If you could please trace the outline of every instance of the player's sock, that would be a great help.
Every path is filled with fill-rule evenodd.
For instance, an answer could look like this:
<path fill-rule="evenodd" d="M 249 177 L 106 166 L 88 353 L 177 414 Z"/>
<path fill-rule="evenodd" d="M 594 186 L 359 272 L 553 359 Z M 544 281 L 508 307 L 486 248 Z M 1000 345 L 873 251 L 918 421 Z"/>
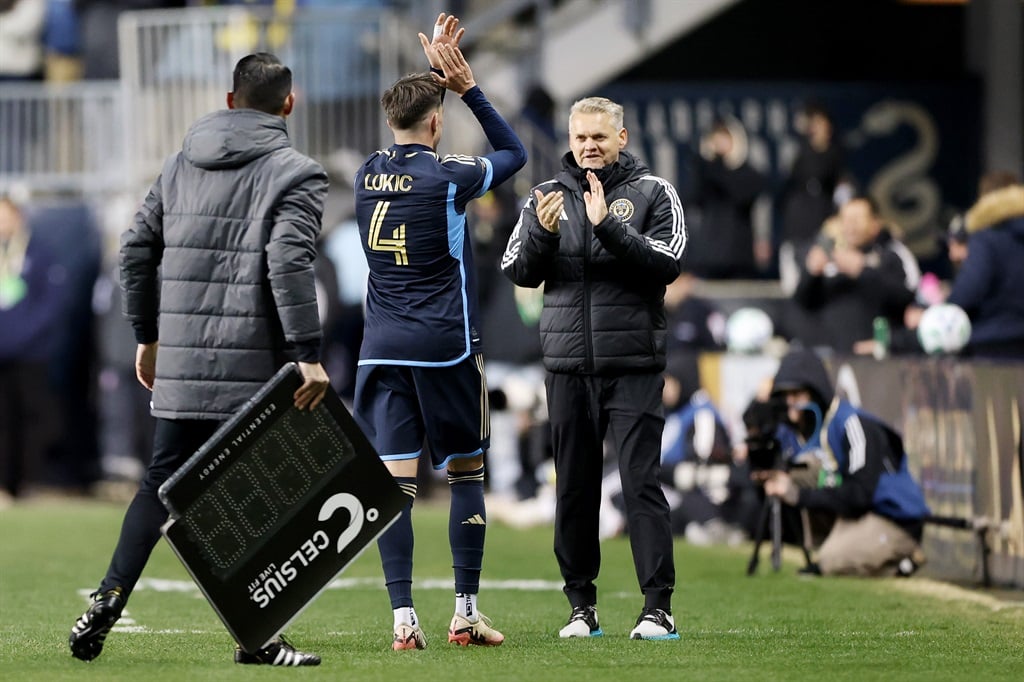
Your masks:
<path fill-rule="evenodd" d="M 455 613 L 474 623 L 480 617 L 476 606 L 477 600 L 477 594 L 473 593 L 457 593 L 455 601 Z"/>
<path fill-rule="evenodd" d="M 449 522 L 449 538 L 453 561 L 456 593 L 474 595 L 478 594 L 486 527 L 486 516 L 484 500 L 484 468 L 482 466 L 472 471 L 448 473 L 451 495 Z M 471 619 L 478 618 L 477 613 L 466 616 Z"/>
<path fill-rule="evenodd" d="M 394 621 L 394 627 L 405 625 L 416 627 L 420 624 L 414 607 L 400 607 L 393 609 Z"/>
<path fill-rule="evenodd" d="M 413 548 L 414 544 L 413 528 L 411 518 L 411 511 L 417 488 L 415 477 L 395 477 L 395 482 L 411 499 L 396 521 L 378 538 L 378 546 L 387 588 L 393 610 L 413 606 L 412 593 Z"/>

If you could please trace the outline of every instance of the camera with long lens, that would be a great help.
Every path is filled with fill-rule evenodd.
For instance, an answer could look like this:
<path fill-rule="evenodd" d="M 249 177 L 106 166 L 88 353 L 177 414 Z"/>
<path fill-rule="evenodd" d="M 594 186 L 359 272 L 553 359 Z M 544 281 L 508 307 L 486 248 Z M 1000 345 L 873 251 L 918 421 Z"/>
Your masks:
<path fill-rule="evenodd" d="M 782 451 L 782 447 L 776 432 L 786 407 L 776 398 L 766 401 L 755 400 L 748 406 L 743 415 L 743 419 L 747 434 L 745 441 L 747 448 L 747 461 L 752 472 L 774 470 L 784 470 L 786 466 Z"/>
<path fill-rule="evenodd" d="M 792 472 L 807 465 L 793 462 L 792 442 L 784 447 L 778 436 L 780 423 L 790 424 L 787 418 L 787 405 L 780 395 L 766 401 L 753 401 L 744 412 L 743 419 L 747 432 L 746 443 L 748 452 L 747 461 L 754 478 L 758 483 L 777 474 L 767 472 Z M 791 514 L 784 513 L 780 497 L 774 496 L 765 496 L 760 518 L 754 537 L 754 549 L 747 567 L 747 575 L 753 575 L 758 565 L 761 543 L 770 532 L 772 546 L 771 561 L 774 570 L 778 571 L 781 565 L 781 554 L 784 526 L 788 528 L 792 538 L 800 538 L 806 562 L 805 572 L 819 572 L 811 558 L 809 544 L 801 539 L 805 537 L 802 522 Z"/>

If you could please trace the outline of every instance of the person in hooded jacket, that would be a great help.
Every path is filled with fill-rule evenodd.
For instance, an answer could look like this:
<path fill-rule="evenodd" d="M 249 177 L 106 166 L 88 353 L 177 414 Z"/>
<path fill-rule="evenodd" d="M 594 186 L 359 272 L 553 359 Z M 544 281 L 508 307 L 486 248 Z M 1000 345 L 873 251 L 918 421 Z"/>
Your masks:
<path fill-rule="evenodd" d="M 817 564 L 822 574 L 868 576 L 909 575 L 925 560 L 920 545 L 924 520 L 930 514 L 921 489 L 910 473 L 901 437 L 894 429 L 877 418 L 836 395 L 823 363 L 813 351 L 796 348 L 783 357 L 773 381 L 772 397 L 785 402 L 787 422 L 780 429 L 792 427 L 800 447 L 789 457 L 793 467 L 789 471 L 773 469 L 765 473 L 764 494 L 780 497 L 786 505 L 834 516 L 835 520 L 819 549 Z"/>
<path fill-rule="evenodd" d="M 320 360 L 321 332 L 313 267 L 328 179 L 322 166 L 291 148 L 285 121 L 294 106 L 291 71 L 272 54 L 258 53 L 241 58 L 233 72 L 233 89 L 227 96 L 227 108 L 196 120 L 184 139 L 182 151 L 169 157 L 121 241 L 120 264 L 123 311 L 135 330 L 137 379 L 152 392 L 152 413 L 156 420 L 152 460 L 126 513 L 112 560 L 88 610 L 76 622 L 68 639 L 73 656 L 88 662 L 100 655 L 106 637 L 122 611 L 157 542 L 168 513 L 158 496 L 158 488 L 287 361 L 297 361 L 304 381 L 293 397 L 296 408 L 311 410 L 318 406 L 330 384 Z M 280 637 L 253 654 L 236 648 L 236 663 L 296 666 L 319 665 L 319 656 L 298 651 Z"/>
<path fill-rule="evenodd" d="M 968 241 L 967 257 L 959 268 L 947 301 L 963 308 L 970 318 L 972 329 L 966 352 L 974 357 L 1024 359 L 1024 272 L 1020 266 L 1024 261 L 1024 185 L 1015 184 L 983 194 L 968 212 L 965 219 Z"/>
<path fill-rule="evenodd" d="M 588 637 L 602 634 L 596 614 L 597 590 L 594 582 L 600 568 L 599 521 L 604 438 L 607 434 L 618 458 L 635 569 L 646 603 L 630 635 L 631 639 L 679 639 L 670 610 L 675 578 L 669 508 L 658 481 L 663 418 L 662 391 L 666 340 L 665 287 L 679 275 L 686 241 L 682 207 L 674 187 L 625 150 L 628 138 L 621 105 L 605 98 L 590 97 L 575 102 L 569 116 L 569 152 L 563 157 L 561 173 L 532 190 L 502 257 L 501 268 L 519 287 L 545 287 L 540 329 L 556 476 L 555 552 L 572 612 L 560 637 Z"/>

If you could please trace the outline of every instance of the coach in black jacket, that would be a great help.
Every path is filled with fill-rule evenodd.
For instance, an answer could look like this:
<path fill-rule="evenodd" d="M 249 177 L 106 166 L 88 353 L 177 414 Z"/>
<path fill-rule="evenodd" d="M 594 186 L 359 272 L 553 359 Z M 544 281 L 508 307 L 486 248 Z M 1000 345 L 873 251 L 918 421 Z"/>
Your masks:
<path fill-rule="evenodd" d="M 560 637 L 580 637 L 601 635 L 596 612 L 596 580 L 600 563 L 598 527 L 604 437 L 609 435 L 618 455 L 634 562 L 646 603 L 630 636 L 636 639 L 678 639 L 671 612 L 671 597 L 675 580 L 668 506 L 657 479 L 664 416 L 661 399 L 666 330 L 663 299 L 666 285 L 679 275 L 686 239 L 682 208 L 674 188 L 623 150 L 628 140 L 620 104 L 594 96 L 574 103 L 569 116 L 570 152 L 563 158 L 563 170 L 553 179 L 534 188 L 502 258 L 502 271 L 521 287 L 546 287 L 540 325 L 557 479 L 555 550 L 573 612 Z"/>

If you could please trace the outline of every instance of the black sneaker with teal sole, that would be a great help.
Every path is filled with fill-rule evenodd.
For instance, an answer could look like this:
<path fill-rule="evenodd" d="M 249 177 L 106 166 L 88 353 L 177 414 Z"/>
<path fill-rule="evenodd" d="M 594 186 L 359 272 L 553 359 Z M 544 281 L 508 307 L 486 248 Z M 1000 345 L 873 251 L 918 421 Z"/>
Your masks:
<path fill-rule="evenodd" d="M 657 608 L 645 607 L 637 621 L 636 626 L 630 631 L 630 638 L 634 640 L 679 640 L 679 635 L 674 624 L 674 619 L 668 611 Z"/>
<path fill-rule="evenodd" d="M 566 625 L 559 632 L 559 637 L 564 638 L 589 637 L 601 637 L 604 633 L 599 626 L 596 607 L 592 605 L 574 607 Z"/>

